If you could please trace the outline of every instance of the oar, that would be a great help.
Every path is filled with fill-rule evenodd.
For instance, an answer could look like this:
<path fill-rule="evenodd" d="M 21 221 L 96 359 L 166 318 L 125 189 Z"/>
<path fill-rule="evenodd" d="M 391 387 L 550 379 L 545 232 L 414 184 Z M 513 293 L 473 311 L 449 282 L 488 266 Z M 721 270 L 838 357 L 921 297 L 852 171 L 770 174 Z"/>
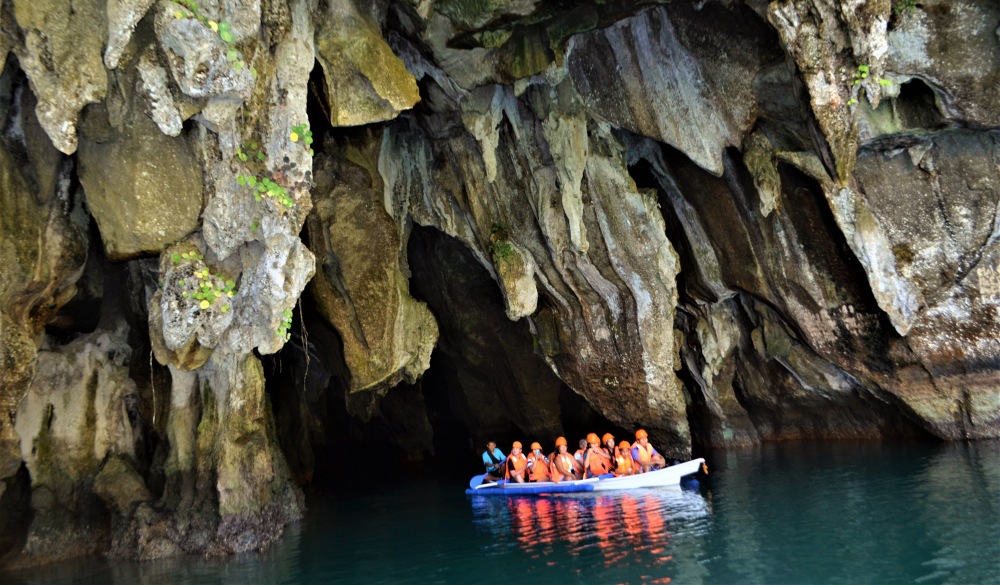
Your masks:
<path fill-rule="evenodd" d="M 477 475 L 472 477 L 469 484 L 470 489 L 474 488 L 479 485 L 482 484 L 487 474 Z"/>

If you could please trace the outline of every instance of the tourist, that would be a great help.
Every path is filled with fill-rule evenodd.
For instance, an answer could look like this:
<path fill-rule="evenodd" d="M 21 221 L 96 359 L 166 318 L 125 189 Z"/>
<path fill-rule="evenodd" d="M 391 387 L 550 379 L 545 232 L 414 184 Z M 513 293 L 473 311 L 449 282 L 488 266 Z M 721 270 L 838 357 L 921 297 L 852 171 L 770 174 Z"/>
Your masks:
<path fill-rule="evenodd" d="M 558 437 L 555 442 L 556 450 L 550 458 L 551 462 L 550 470 L 553 482 L 558 482 L 564 479 L 571 480 L 579 479 L 582 475 L 582 462 L 578 461 L 574 456 L 569 454 L 567 442 L 564 437 Z"/>
<path fill-rule="evenodd" d="M 594 432 L 587 435 L 588 446 L 584 461 L 585 477 L 594 477 L 606 474 L 611 470 L 611 457 L 609 453 L 600 446 L 598 437 Z"/>
<path fill-rule="evenodd" d="M 527 469 L 528 460 L 522 452 L 522 444 L 518 441 L 513 441 L 511 452 L 506 461 L 505 472 L 505 478 L 516 483 L 524 483 L 526 480 L 525 473 Z"/>
<path fill-rule="evenodd" d="M 503 478 L 504 473 L 501 467 L 503 465 L 505 458 L 504 454 L 497 447 L 495 441 L 487 441 L 486 450 L 483 452 L 482 457 L 486 472 L 486 476 L 485 481 L 497 481 Z"/>
<path fill-rule="evenodd" d="M 534 482 L 542 482 L 551 481 L 551 477 L 549 459 L 541 452 L 541 446 L 537 441 L 531 444 L 531 451 L 528 455 L 529 481 Z"/>
<path fill-rule="evenodd" d="M 640 467 L 641 472 L 648 472 L 648 471 L 661 468 L 665 466 L 665 460 L 648 441 L 648 435 L 645 430 L 640 429 L 635 432 L 636 441 L 632 448 L 631 453 L 633 459 Z"/>
<path fill-rule="evenodd" d="M 617 448 L 615 442 L 615 437 L 610 433 L 605 433 L 602 438 L 602 447 L 613 459 Z"/>
<path fill-rule="evenodd" d="M 638 472 L 636 464 L 631 454 L 629 442 L 623 440 L 616 449 L 615 458 L 615 467 L 614 472 L 616 476 L 625 476 L 632 475 Z"/>
<path fill-rule="evenodd" d="M 588 446 L 588 443 L 586 439 L 581 439 L 579 442 L 579 449 L 575 452 L 574 457 L 580 464 L 581 468 L 582 468 Z"/>

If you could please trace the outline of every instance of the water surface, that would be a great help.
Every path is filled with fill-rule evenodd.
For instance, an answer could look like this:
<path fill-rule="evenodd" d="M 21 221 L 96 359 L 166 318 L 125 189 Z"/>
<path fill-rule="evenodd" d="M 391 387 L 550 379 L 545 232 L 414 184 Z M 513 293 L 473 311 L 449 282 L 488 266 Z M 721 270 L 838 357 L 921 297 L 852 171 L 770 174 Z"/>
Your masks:
<path fill-rule="evenodd" d="M 76 561 L 13 576 L 4 582 L 54 585 L 64 583 L 168 584 L 482 583 L 504 581 L 525 585 L 536 583 L 841 584 L 1000 584 L 1000 442 L 941 445 L 858 442 L 769 444 L 755 449 L 709 453 L 710 475 L 679 489 L 644 490 L 610 495 L 567 494 L 561 497 L 465 497 L 463 484 L 445 481 L 419 481 L 403 486 L 375 488 L 313 502 L 306 521 L 290 528 L 279 544 L 264 554 L 217 559 L 183 559 L 143 564 Z"/>

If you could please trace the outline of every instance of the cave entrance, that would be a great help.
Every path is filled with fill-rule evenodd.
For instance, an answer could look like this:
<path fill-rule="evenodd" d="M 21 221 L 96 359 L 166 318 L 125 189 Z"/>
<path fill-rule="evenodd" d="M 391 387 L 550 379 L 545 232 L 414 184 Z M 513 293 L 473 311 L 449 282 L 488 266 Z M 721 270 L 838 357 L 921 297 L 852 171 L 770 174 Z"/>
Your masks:
<path fill-rule="evenodd" d="M 378 463 L 364 466 L 365 477 L 394 480 L 432 476 L 458 481 L 482 472 L 479 458 L 488 440 L 494 440 L 505 454 L 514 440 L 522 441 L 526 450 L 537 440 L 549 454 L 557 436 L 565 435 L 574 451 L 576 442 L 590 432 L 611 432 L 623 438 L 627 432 L 597 413 L 583 398 L 564 384 L 539 354 L 527 320 L 510 321 L 505 314 L 503 299 L 495 279 L 463 243 L 435 229 L 413 226 L 407 249 L 411 296 L 427 304 L 439 325 L 439 338 L 426 372 L 413 384 L 401 383 L 383 393 L 348 391 L 350 375 L 343 358 L 341 337 L 320 315 L 308 289 L 295 312 L 289 343 L 276 355 L 263 357 L 269 394 L 275 414 L 277 434 L 294 476 L 301 483 L 323 489 L 340 485 L 359 458 Z"/>

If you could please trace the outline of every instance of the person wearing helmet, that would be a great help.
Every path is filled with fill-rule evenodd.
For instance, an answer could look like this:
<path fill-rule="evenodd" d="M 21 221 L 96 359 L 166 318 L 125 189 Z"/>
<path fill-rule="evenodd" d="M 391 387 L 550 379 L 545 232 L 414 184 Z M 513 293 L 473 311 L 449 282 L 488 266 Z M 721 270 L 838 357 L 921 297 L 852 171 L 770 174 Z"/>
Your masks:
<path fill-rule="evenodd" d="M 534 482 L 544 482 L 551 481 L 550 466 L 549 460 L 542 452 L 541 444 L 537 442 L 533 442 L 531 446 L 531 451 L 528 455 L 529 481 Z"/>
<path fill-rule="evenodd" d="M 612 469 L 611 455 L 604 449 L 600 446 L 599 439 L 595 433 L 589 433 L 587 436 L 588 447 L 586 452 L 584 461 L 585 477 L 596 477 L 607 473 Z"/>
<path fill-rule="evenodd" d="M 497 447 L 495 441 L 487 441 L 486 450 L 482 453 L 482 458 L 486 472 L 486 476 L 485 481 L 497 481 L 503 478 L 504 474 L 503 466 L 506 458 L 502 452 Z"/>
<path fill-rule="evenodd" d="M 626 476 L 638 473 L 637 465 L 631 455 L 630 446 L 629 442 L 624 440 L 616 447 L 615 456 L 615 465 L 614 474 L 617 476 Z"/>
<path fill-rule="evenodd" d="M 640 472 L 648 472 L 648 471 L 661 468 L 665 466 L 665 460 L 648 441 L 648 435 L 645 430 L 641 429 L 636 431 L 636 440 L 631 450 L 632 459 L 640 466 Z"/>
<path fill-rule="evenodd" d="M 505 472 L 505 477 L 507 481 L 518 483 L 525 483 L 528 461 L 522 450 L 522 444 L 518 441 L 513 441 L 511 452 L 506 461 Z"/>
<path fill-rule="evenodd" d="M 601 445 L 604 450 L 611 456 L 612 460 L 614 459 L 617 449 L 615 442 L 615 437 L 610 433 L 605 433 L 602 437 L 601 441 Z"/>
<path fill-rule="evenodd" d="M 550 458 L 551 462 L 551 470 L 552 481 L 558 482 L 564 479 L 571 480 L 582 478 L 582 462 L 577 460 L 573 455 L 569 454 L 567 440 L 563 437 L 558 437 L 555 442 L 556 450 Z"/>

